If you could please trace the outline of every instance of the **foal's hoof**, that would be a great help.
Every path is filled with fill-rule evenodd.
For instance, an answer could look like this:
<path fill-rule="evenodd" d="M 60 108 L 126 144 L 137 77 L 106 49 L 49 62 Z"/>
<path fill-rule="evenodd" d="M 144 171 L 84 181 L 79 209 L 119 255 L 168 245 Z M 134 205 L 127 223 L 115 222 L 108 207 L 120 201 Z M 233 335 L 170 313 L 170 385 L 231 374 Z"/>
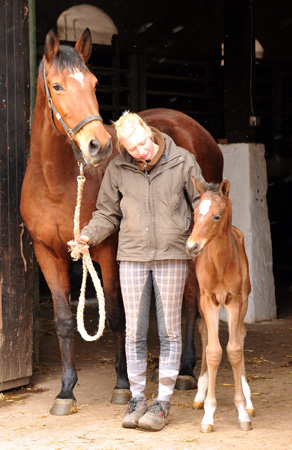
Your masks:
<path fill-rule="evenodd" d="M 196 378 L 189 375 L 178 375 L 176 382 L 175 389 L 180 390 L 189 390 L 196 389 L 197 387 L 197 382 Z"/>
<path fill-rule="evenodd" d="M 53 405 L 50 410 L 50 414 L 55 415 L 61 416 L 73 414 L 73 413 L 77 412 L 76 401 L 77 400 L 69 399 L 64 399 L 56 398 L 54 401 Z"/>
<path fill-rule="evenodd" d="M 202 402 L 194 401 L 192 407 L 193 409 L 198 410 L 203 409 L 204 407 L 204 403 Z"/>
<path fill-rule="evenodd" d="M 248 409 L 246 410 L 248 414 L 252 417 L 255 417 L 255 410 L 253 409 Z"/>
<path fill-rule="evenodd" d="M 248 431 L 252 429 L 252 425 L 251 422 L 247 421 L 243 421 L 245 422 L 240 422 L 239 425 L 241 430 L 244 431 Z"/>
<path fill-rule="evenodd" d="M 125 404 L 127 404 L 131 398 L 131 393 L 129 389 L 114 389 L 111 399 L 111 403 L 120 405 Z"/>
<path fill-rule="evenodd" d="M 209 433 L 213 432 L 214 428 L 212 424 L 201 424 L 201 428 L 200 429 L 202 433 Z"/>

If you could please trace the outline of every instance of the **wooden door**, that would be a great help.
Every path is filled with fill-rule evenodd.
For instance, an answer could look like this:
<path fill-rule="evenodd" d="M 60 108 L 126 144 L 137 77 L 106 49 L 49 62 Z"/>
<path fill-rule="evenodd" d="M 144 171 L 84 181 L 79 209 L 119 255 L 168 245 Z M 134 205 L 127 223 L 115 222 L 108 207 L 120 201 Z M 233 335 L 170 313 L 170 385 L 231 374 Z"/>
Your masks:
<path fill-rule="evenodd" d="M 1 129 L 0 150 L 0 308 L 0 391 L 27 384 L 32 373 L 32 353 L 33 331 L 32 308 L 32 248 L 29 236 L 23 225 L 19 210 L 21 186 L 28 152 L 30 111 L 29 98 L 29 51 L 28 28 L 28 8 L 27 1 L 21 0 L 8 1 L 0 0 L 1 19 L 0 36 L 1 47 L 0 84 L 0 125 Z"/>

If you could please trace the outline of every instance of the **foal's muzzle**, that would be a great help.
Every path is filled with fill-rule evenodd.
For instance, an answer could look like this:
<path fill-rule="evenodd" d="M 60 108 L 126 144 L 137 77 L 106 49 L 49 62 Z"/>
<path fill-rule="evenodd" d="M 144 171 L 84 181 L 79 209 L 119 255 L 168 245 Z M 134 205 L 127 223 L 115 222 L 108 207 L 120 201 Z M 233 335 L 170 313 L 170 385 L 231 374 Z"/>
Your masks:
<path fill-rule="evenodd" d="M 201 251 L 202 248 L 199 242 L 194 242 L 190 240 L 188 240 L 186 244 L 186 250 L 189 255 L 193 257 L 195 257 L 199 255 Z"/>

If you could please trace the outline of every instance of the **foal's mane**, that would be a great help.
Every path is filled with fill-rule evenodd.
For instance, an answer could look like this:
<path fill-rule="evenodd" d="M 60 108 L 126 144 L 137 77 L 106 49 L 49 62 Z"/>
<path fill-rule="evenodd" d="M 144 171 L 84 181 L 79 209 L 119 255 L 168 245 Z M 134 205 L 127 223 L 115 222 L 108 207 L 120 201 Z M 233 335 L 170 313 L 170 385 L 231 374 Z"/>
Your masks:
<path fill-rule="evenodd" d="M 218 192 L 220 187 L 220 183 L 217 183 L 211 182 L 209 183 L 208 183 L 207 187 L 207 191 L 216 192 Z"/>

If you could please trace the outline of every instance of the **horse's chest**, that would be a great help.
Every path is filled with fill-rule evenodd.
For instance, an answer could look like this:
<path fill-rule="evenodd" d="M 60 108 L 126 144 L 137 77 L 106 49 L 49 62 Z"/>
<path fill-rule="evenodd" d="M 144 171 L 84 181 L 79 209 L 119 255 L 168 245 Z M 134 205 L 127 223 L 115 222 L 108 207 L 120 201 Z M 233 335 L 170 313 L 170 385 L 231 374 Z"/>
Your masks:
<path fill-rule="evenodd" d="M 207 264 L 202 261 L 201 260 L 200 269 L 197 273 L 201 293 L 208 293 L 211 297 L 215 297 L 218 303 L 223 304 L 227 301 L 230 296 L 234 296 L 238 289 L 242 285 L 242 280 L 240 276 L 238 276 L 238 270 L 235 275 L 234 267 L 232 264 L 228 265 L 224 264 Z"/>

